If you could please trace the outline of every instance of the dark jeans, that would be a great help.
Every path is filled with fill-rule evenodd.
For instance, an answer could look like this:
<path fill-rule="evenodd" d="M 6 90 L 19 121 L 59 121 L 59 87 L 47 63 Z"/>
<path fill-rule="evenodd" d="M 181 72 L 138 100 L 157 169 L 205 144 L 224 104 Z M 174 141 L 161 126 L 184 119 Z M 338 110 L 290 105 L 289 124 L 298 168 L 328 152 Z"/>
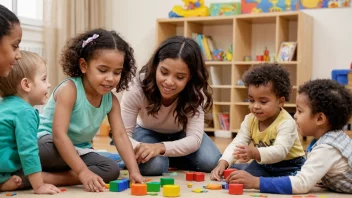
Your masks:
<path fill-rule="evenodd" d="M 57 172 L 70 170 L 70 168 L 60 155 L 55 146 L 51 135 L 45 135 L 38 140 L 39 153 L 43 171 L 48 172 Z M 118 179 L 120 171 L 116 162 L 109 158 L 105 157 L 93 152 L 80 156 L 89 169 L 94 173 L 100 176 L 105 182 L 109 182 Z"/>
<path fill-rule="evenodd" d="M 149 160 L 148 162 L 139 164 L 139 167 L 142 175 L 147 176 L 158 176 L 168 171 L 169 166 L 181 169 L 188 170 L 204 172 L 211 172 L 213 168 L 215 168 L 221 155 L 218 149 L 211 139 L 204 133 L 200 147 L 197 151 L 186 156 L 178 157 L 157 156 Z M 172 134 L 164 134 L 160 133 L 140 127 L 136 127 L 133 135 L 133 139 L 145 143 L 157 143 L 165 141 L 173 141 L 181 139 L 187 136 L 186 135 L 185 132 L 179 132 Z"/>
<path fill-rule="evenodd" d="M 285 160 L 277 163 L 271 164 L 260 164 L 255 160 L 254 160 L 249 164 L 235 164 L 230 167 L 246 171 L 254 176 L 261 177 L 259 176 L 268 177 L 290 176 L 292 176 L 296 175 L 297 171 L 300 171 L 301 169 L 306 160 L 304 157 L 299 157 L 289 160 Z"/>

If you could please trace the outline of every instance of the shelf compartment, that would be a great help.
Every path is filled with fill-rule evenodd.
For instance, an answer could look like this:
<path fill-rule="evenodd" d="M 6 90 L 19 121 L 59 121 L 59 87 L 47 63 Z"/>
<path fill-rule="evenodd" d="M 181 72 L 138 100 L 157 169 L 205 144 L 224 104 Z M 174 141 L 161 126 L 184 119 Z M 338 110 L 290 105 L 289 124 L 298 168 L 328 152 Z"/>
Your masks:
<path fill-rule="evenodd" d="M 222 129 L 221 129 L 220 125 L 219 116 L 218 118 L 219 113 L 229 113 L 229 126 L 231 130 L 231 114 L 232 116 L 231 108 L 230 104 L 218 104 L 214 103 L 212 111 L 213 112 L 214 128 L 216 130 L 224 130 Z"/>
<path fill-rule="evenodd" d="M 211 66 L 207 67 L 210 76 L 209 79 L 209 84 L 213 86 L 219 86 L 228 85 L 232 85 L 232 79 L 231 75 L 232 69 L 232 65 L 222 65 L 221 67 L 217 66 Z"/>
<path fill-rule="evenodd" d="M 158 23 L 157 28 L 157 44 L 159 44 L 168 38 L 174 36 L 184 36 L 185 34 L 185 24 L 184 20 L 178 19 L 172 19 L 168 20 L 164 19 L 160 19 L 156 22 Z"/>

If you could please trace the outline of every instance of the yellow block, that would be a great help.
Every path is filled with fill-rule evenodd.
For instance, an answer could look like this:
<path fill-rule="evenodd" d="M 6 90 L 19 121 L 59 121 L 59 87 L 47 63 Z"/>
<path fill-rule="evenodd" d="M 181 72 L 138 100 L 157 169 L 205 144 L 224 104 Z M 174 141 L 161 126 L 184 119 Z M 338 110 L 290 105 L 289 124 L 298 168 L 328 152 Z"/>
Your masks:
<path fill-rule="evenodd" d="M 105 184 L 105 188 L 108 189 L 110 189 L 110 184 Z"/>
<path fill-rule="evenodd" d="M 180 196 L 180 186 L 176 185 L 164 185 L 163 188 L 163 196 L 168 197 L 176 197 Z"/>

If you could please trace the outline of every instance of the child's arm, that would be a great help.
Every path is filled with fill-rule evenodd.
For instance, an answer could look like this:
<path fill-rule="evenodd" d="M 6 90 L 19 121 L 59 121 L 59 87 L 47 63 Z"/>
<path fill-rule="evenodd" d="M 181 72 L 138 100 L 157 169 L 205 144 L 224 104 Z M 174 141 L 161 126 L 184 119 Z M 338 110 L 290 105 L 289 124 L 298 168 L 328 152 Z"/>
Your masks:
<path fill-rule="evenodd" d="M 135 155 L 132 146 L 131 142 L 130 142 L 124 127 L 124 124 L 121 117 L 121 111 L 119 102 L 115 96 L 116 95 L 112 95 L 112 108 L 108 115 L 109 124 L 110 124 L 112 131 L 112 136 L 116 146 L 117 150 L 121 156 L 125 163 L 130 173 L 130 177 L 133 183 L 134 182 L 142 183 L 144 180 L 140 173 L 138 166 L 136 162 Z"/>
<path fill-rule="evenodd" d="M 229 167 L 233 164 L 235 159 L 233 155 L 235 148 L 236 150 L 236 145 L 248 145 L 251 139 L 250 133 L 248 125 L 249 121 L 249 115 L 247 115 L 244 120 L 241 124 L 241 127 L 235 138 L 233 140 L 227 147 L 224 152 L 218 163 L 217 167 L 214 168 L 211 173 L 211 179 L 220 181 L 222 176 L 225 169 Z"/>
<path fill-rule="evenodd" d="M 29 108 L 20 112 L 17 116 L 15 120 L 15 133 L 17 146 L 20 159 L 24 174 L 28 176 L 33 189 L 35 193 L 40 194 L 53 194 L 58 193 L 61 191 L 54 186 L 50 184 L 45 184 L 42 177 L 41 172 L 41 165 L 38 153 L 37 136 L 37 132 L 39 121 L 38 114 L 35 109 L 29 109 Z"/>
<path fill-rule="evenodd" d="M 262 164 L 271 164 L 279 162 L 285 159 L 287 155 L 290 151 L 293 145 L 298 137 L 298 133 L 296 128 L 296 124 L 294 120 L 286 120 L 278 126 L 277 136 L 273 145 L 268 147 L 264 147 L 258 148 L 259 154 L 259 160 L 256 160 Z"/>
<path fill-rule="evenodd" d="M 95 192 L 104 191 L 105 187 L 105 183 L 103 182 L 102 178 L 90 171 L 86 165 L 77 153 L 75 149 L 73 144 L 67 135 L 70 121 L 71 113 L 74 105 L 76 101 L 77 93 L 76 87 L 72 81 L 68 80 L 56 89 L 54 96 L 56 103 L 53 119 L 53 126 L 52 124 L 53 132 L 53 140 L 57 149 L 61 156 L 73 171 L 75 172 L 87 191 L 93 191 Z"/>
<path fill-rule="evenodd" d="M 226 182 L 233 183 L 241 183 L 245 184 L 245 188 L 253 188 L 260 189 L 260 192 L 265 193 L 290 194 L 299 194 L 308 193 L 319 180 L 330 171 L 333 166 L 341 159 L 341 155 L 339 151 L 331 146 L 322 144 L 315 147 L 309 155 L 308 159 L 302 167 L 301 171 L 295 176 L 277 177 L 255 177 L 244 171 L 236 171 L 230 174 Z M 341 174 L 343 171 L 341 168 Z"/>

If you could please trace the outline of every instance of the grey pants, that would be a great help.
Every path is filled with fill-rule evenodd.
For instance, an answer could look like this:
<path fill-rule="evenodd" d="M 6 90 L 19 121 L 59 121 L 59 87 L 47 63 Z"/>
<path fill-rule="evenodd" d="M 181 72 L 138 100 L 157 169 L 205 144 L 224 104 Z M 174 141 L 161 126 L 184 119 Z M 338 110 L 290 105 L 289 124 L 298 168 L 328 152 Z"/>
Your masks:
<path fill-rule="evenodd" d="M 42 168 L 44 172 L 57 172 L 71 170 L 71 169 L 63 159 L 60 155 L 53 142 L 52 135 L 45 135 L 38 140 L 39 153 L 41 162 Z M 116 180 L 119 176 L 120 171 L 117 162 L 93 152 L 80 156 L 89 169 L 90 170 L 101 177 L 107 183 L 111 181 Z"/>

